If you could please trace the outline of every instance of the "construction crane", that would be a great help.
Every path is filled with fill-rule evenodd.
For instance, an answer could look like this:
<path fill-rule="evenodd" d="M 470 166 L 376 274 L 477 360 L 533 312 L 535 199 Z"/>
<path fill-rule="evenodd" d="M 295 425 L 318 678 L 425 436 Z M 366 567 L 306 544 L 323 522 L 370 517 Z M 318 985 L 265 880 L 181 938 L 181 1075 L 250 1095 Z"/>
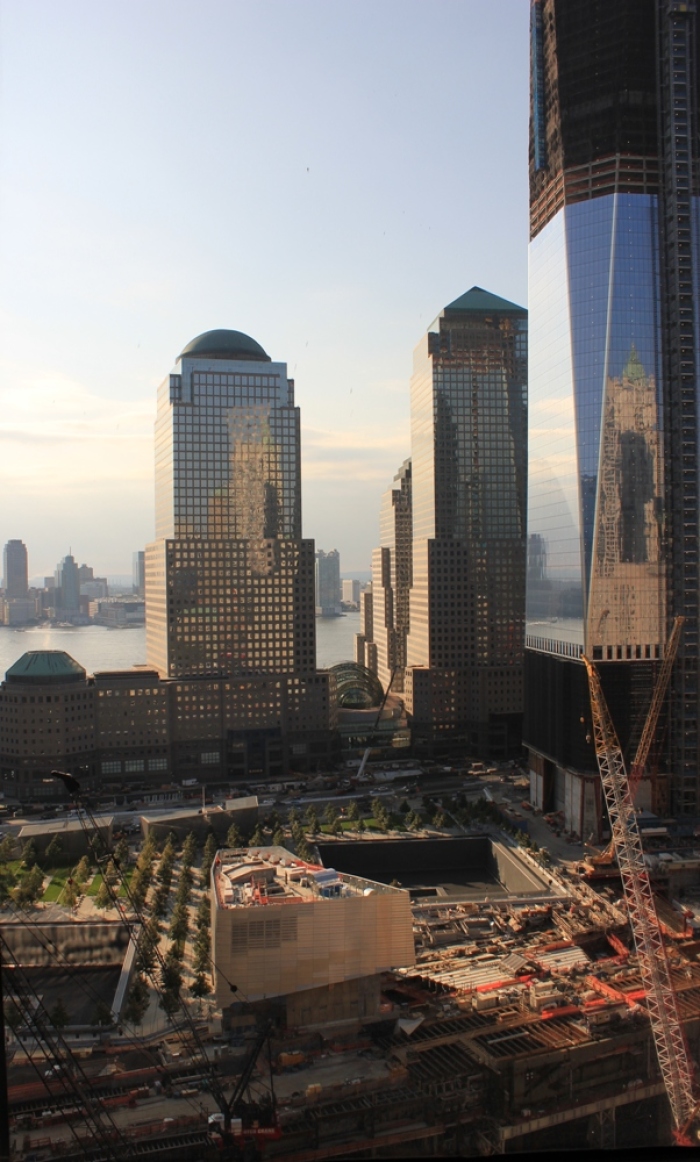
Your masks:
<path fill-rule="evenodd" d="M 689 1132 L 695 1118 L 697 1106 L 693 1090 L 693 1072 L 659 923 L 648 873 L 644 859 L 632 794 L 619 741 L 604 697 L 599 675 L 593 663 L 583 655 L 588 677 L 596 756 L 609 816 L 614 846 L 620 870 L 627 909 L 638 958 L 658 1061 L 670 1104 L 677 1143 L 690 1144 Z"/>
<path fill-rule="evenodd" d="M 629 781 L 630 793 L 633 799 L 644 771 L 651 747 L 654 739 L 659 718 L 669 683 L 673 666 L 679 647 L 683 625 L 686 619 L 682 616 L 676 616 L 668 642 L 663 661 L 653 693 L 650 706 L 635 755 L 630 768 Z M 607 866 L 613 862 L 615 855 L 613 838 L 603 852 L 588 859 L 588 863 L 594 866 Z"/>

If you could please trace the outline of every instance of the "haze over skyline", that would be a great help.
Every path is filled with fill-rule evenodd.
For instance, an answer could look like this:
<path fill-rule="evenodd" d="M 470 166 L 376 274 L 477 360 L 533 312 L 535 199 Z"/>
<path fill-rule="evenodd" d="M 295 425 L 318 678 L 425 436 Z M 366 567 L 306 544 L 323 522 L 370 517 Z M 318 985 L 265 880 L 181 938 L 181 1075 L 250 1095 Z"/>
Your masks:
<path fill-rule="evenodd" d="M 153 539 L 153 424 L 157 388 L 190 338 L 217 327 L 243 330 L 290 368 L 302 417 L 303 532 L 321 548 L 340 550 L 342 572 L 366 570 L 378 535 L 379 498 L 410 451 L 408 386 L 414 346 L 443 306 L 476 284 L 526 306 L 528 54 L 527 0 L 448 0 L 326 4 L 316 0 L 251 4 L 130 2 L 109 8 L 71 0 L 55 6 L 41 0 L 9 1 L 3 6 L 2 221 L 1 231 L 3 344 L 0 365 L 0 543 L 15 536 L 27 543 L 32 575 L 49 574 L 68 549 L 103 573 L 129 573 L 132 552 Z"/>

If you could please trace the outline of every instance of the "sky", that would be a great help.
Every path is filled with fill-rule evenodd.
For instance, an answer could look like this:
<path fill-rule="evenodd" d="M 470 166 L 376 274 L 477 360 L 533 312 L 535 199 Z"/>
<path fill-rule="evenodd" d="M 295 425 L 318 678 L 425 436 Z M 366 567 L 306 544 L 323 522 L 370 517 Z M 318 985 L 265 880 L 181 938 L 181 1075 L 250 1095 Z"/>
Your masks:
<path fill-rule="evenodd" d="M 49 574 L 69 549 L 103 576 L 131 572 L 131 554 L 154 537 L 153 430 L 156 390 L 189 340 L 206 330 L 229 327 L 252 335 L 294 377 L 302 425 L 303 533 L 324 550 L 339 549 L 343 574 L 369 569 L 382 494 L 410 450 L 409 391 L 413 349 L 443 307 L 475 284 L 526 306 L 527 233 L 528 0 L 196 0 L 59 0 L 0 0 L 0 544 L 17 537 L 28 545 L 30 576 Z"/>

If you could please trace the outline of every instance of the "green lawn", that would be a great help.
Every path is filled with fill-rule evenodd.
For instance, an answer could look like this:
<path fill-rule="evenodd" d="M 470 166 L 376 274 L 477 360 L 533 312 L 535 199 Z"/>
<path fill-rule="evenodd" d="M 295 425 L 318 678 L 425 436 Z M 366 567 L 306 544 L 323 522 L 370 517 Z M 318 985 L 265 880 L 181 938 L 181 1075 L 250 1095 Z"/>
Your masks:
<path fill-rule="evenodd" d="M 90 897 L 96 896 L 102 884 L 104 876 L 98 872 L 94 876 L 85 894 Z"/>
<path fill-rule="evenodd" d="M 133 867 L 129 867 L 123 875 L 123 880 L 119 888 L 118 897 L 122 898 L 126 896 L 126 888 L 130 882 L 135 869 Z"/>
<path fill-rule="evenodd" d="M 63 892 L 65 885 L 70 873 L 70 867 L 55 873 L 46 889 L 42 898 L 46 902 L 56 902 Z"/>

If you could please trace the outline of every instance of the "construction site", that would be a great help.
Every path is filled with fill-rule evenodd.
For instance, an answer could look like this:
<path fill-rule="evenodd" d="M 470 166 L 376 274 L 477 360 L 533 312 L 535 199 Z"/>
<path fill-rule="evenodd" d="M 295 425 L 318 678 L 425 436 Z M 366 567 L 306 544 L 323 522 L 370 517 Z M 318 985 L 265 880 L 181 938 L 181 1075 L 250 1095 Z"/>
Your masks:
<path fill-rule="evenodd" d="M 595 666 L 586 659 L 595 745 L 611 836 L 607 849 L 569 857 L 551 819 L 551 854 L 521 844 L 494 821 L 448 835 L 320 843 L 312 861 L 278 845 L 218 850 L 201 894 L 211 900 L 211 970 L 216 1004 L 193 1006 L 178 987 L 166 1021 L 145 1037 L 123 1010 L 133 966 L 144 965 L 141 944 L 149 927 L 147 898 L 114 900 L 120 921 L 113 955 L 95 958 L 91 931 L 74 920 L 51 929 L 20 917 L 1 932 L 5 978 L 20 1016 L 11 1036 L 7 1157 L 37 1162 L 53 1157 L 102 1159 L 157 1154 L 164 1158 L 284 1157 L 300 1162 L 336 1157 L 483 1156 L 582 1149 L 694 1145 L 700 1140 L 694 1063 L 700 1054 L 700 847 L 692 826 L 640 811 L 633 802 L 671 666 L 663 667 L 629 779 Z M 102 960 L 121 977 L 107 1026 L 60 1028 L 45 1008 L 52 974 L 81 970 Z M 169 958 L 156 948 L 149 970 L 153 1003 L 162 1006 Z M 494 803 L 508 779 L 492 774 L 484 791 Z M 26 970 L 31 958 L 50 975 L 40 985 Z M 84 828 L 96 830 L 88 811 Z"/>

